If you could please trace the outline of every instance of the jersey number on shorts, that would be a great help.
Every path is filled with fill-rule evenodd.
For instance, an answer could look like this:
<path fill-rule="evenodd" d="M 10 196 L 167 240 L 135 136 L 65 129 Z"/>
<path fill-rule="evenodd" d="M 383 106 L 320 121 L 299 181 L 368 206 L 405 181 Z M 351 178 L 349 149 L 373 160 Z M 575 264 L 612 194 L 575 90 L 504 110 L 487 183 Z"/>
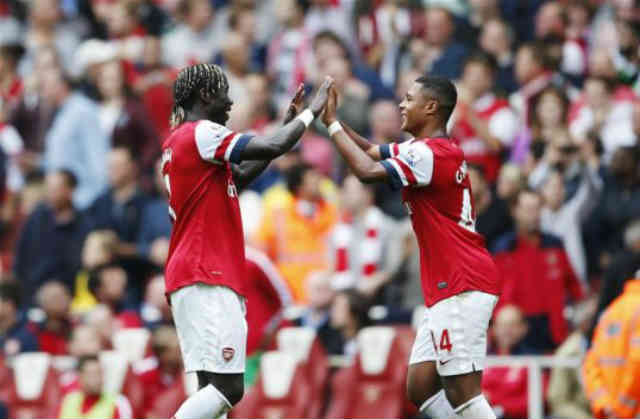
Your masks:
<path fill-rule="evenodd" d="M 171 161 L 172 153 L 170 147 L 163 152 L 162 157 L 162 163 L 161 161 L 164 182 L 168 195 L 169 202 L 170 201 L 171 191 L 170 181 L 169 174 L 165 172 L 165 166 Z M 176 217 L 175 211 L 169 204 L 168 209 L 169 215 L 175 223 Z"/>
<path fill-rule="evenodd" d="M 446 351 L 450 352 L 452 349 L 452 345 L 450 342 L 449 334 L 448 329 L 444 329 L 442 332 L 440 339 L 439 350 L 443 351 L 447 350 Z M 434 334 L 433 331 L 431 333 L 432 341 L 436 354 L 438 351 L 438 347 L 436 344 L 436 339 Z"/>
<path fill-rule="evenodd" d="M 465 188 L 463 191 L 462 207 L 460 217 L 459 225 L 466 229 L 470 231 L 475 232 L 475 220 L 473 217 L 473 210 L 471 202 L 471 197 L 469 189 Z"/>

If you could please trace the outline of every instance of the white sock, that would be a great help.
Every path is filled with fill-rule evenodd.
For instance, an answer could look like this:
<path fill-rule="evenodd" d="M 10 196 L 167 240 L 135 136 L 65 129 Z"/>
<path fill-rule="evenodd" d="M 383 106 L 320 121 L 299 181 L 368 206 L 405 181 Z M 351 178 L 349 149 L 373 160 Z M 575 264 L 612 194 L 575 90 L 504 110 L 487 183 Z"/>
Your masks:
<path fill-rule="evenodd" d="M 445 419 L 456 418 L 457 416 L 446 396 L 444 390 L 441 390 L 423 403 L 419 410 L 423 413 L 434 419 Z"/>
<path fill-rule="evenodd" d="M 177 419 L 216 419 L 227 413 L 230 409 L 231 405 L 221 392 L 212 385 L 208 384 L 185 400 L 173 417 Z"/>
<path fill-rule="evenodd" d="M 455 409 L 455 413 L 461 418 L 478 419 L 496 419 L 496 415 L 483 394 L 480 394 L 459 406 Z"/>

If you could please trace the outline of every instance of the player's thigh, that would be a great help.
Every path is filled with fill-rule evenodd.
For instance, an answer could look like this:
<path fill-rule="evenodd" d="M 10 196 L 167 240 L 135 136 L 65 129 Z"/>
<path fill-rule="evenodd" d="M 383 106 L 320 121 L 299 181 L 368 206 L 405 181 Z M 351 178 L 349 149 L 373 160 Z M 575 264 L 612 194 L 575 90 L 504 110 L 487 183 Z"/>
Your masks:
<path fill-rule="evenodd" d="M 482 393 L 482 371 L 477 371 L 459 375 L 443 376 L 441 377 L 443 386 L 448 400 L 454 408 L 459 406 Z"/>
<path fill-rule="evenodd" d="M 407 378 L 407 396 L 413 403 L 419 406 L 442 388 L 435 364 L 437 358 L 435 352 L 434 343 L 429 322 L 429 310 L 427 309 L 419 326 L 410 357 Z"/>
<path fill-rule="evenodd" d="M 183 357 L 183 361 L 186 372 L 204 371 L 222 374 L 243 374 L 245 366 L 247 331 L 247 324 L 245 319 L 246 309 L 244 299 L 229 288 L 221 286 L 213 286 L 199 283 L 179 289 L 171 294 L 171 307 Z"/>
<path fill-rule="evenodd" d="M 487 330 L 497 298 L 493 295 L 477 291 L 471 291 L 456 295 L 441 301 L 430 308 L 430 326 L 434 339 L 437 361 L 437 370 L 441 377 L 469 374 L 483 369 L 487 346 Z"/>

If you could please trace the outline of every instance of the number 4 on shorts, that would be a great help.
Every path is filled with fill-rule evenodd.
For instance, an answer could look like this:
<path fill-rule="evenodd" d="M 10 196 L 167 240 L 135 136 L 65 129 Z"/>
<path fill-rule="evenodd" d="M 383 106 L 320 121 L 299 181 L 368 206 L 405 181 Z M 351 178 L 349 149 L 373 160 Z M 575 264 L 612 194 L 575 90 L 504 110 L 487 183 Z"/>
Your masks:
<path fill-rule="evenodd" d="M 448 329 L 443 329 L 442 333 L 439 346 L 440 350 L 445 350 L 449 352 L 450 352 L 452 348 L 452 344 L 450 342 L 449 334 Z"/>

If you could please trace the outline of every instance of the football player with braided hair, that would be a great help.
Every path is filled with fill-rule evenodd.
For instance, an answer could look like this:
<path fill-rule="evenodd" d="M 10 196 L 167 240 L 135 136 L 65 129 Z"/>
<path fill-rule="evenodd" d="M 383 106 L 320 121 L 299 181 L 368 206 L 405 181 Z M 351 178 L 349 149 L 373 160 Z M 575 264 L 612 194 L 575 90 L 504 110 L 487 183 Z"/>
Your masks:
<path fill-rule="evenodd" d="M 169 196 L 169 212 L 173 225 L 168 258 L 165 270 L 166 289 L 178 335 L 186 372 L 197 373 L 199 389 L 184 402 L 175 414 L 176 419 L 211 418 L 223 417 L 243 396 L 247 330 L 243 279 L 245 263 L 244 240 L 236 187 L 246 185 L 263 172 L 271 160 L 290 150 L 325 107 L 333 80 L 327 76 L 307 109 L 301 111 L 303 99 L 303 84 L 299 87 L 289 107 L 283 126 L 271 134 L 263 136 L 236 133 L 225 126 L 232 103 L 228 95 L 229 85 L 226 76 L 219 66 L 210 64 L 196 64 L 180 71 L 174 86 L 174 105 L 171 117 L 172 131 L 162 146 L 162 171 Z"/>

